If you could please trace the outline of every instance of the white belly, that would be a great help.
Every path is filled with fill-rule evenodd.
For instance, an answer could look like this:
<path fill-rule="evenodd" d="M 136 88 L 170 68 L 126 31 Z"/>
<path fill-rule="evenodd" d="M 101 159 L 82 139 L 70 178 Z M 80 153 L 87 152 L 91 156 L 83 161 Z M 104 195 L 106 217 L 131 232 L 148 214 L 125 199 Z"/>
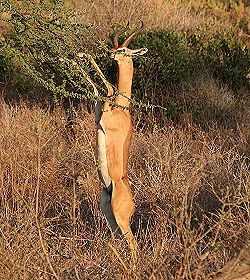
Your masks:
<path fill-rule="evenodd" d="M 105 133 L 105 129 L 103 126 L 102 121 L 101 119 L 97 128 L 97 164 L 99 175 L 106 186 L 107 188 L 109 187 L 111 183 L 111 179 L 108 172 L 107 159 L 106 152 Z"/>

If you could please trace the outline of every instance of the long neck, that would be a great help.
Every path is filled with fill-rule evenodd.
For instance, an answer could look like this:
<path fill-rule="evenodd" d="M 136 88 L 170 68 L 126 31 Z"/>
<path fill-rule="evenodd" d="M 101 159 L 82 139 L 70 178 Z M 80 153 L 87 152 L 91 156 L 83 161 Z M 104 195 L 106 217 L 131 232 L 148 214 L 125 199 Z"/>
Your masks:
<path fill-rule="evenodd" d="M 123 61 L 118 63 L 118 90 L 119 94 L 116 98 L 115 101 L 118 105 L 122 106 L 129 107 L 131 95 L 131 91 L 133 75 L 133 62 L 131 58 L 128 58 Z"/>

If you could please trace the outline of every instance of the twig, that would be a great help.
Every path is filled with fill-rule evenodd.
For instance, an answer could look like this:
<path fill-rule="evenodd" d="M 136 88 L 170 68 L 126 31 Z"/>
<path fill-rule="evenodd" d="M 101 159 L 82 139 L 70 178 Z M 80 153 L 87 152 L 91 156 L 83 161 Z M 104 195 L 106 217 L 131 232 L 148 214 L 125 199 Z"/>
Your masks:
<path fill-rule="evenodd" d="M 122 259 L 117 251 L 112 245 L 113 244 L 108 243 L 108 245 L 107 243 L 108 247 L 110 247 L 118 259 L 122 265 L 126 273 L 129 274 L 130 272 L 125 263 Z"/>
<path fill-rule="evenodd" d="M 42 234 L 40 226 L 38 219 L 39 203 L 39 193 L 40 183 L 41 159 L 41 146 L 40 131 L 39 134 L 38 142 L 37 157 L 37 173 L 36 192 L 36 196 L 35 215 L 35 219 L 38 232 L 39 236 L 39 239 L 41 246 L 43 252 L 46 260 L 48 264 L 50 270 L 54 276 L 55 278 L 59 280 L 59 278 L 56 273 L 53 267 L 48 253 L 44 245 Z"/>
<path fill-rule="evenodd" d="M 79 274 L 76 266 L 74 268 L 77 280 L 80 280 Z"/>
<path fill-rule="evenodd" d="M 196 271 L 194 280 L 197 280 L 201 270 L 201 266 L 204 261 L 208 256 L 210 252 L 208 252 L 204 253 L 204 254 L 200 256 L 198 265 Z"/>

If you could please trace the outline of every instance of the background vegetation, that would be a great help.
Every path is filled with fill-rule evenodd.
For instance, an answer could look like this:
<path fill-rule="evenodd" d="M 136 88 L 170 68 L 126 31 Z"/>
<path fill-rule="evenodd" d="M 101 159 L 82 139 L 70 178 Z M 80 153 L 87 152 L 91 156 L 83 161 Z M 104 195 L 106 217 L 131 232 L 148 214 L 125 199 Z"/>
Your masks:
<path fill-rule="evenodd" d="M 249 70 L 249 1 L 200 0 L 196 1 L 101 1 L 14 1 L 6 0 L 1 5 L 0 66 L 1 99 L 0 109 L 0 279 L 222 279 L 249 278 L 249 204 L 250 200 L 249 153 L 250 149 Z M 96 99 L 90 86 L 78 71 L 69 63 L 62 63 L 61 58 L 75 58 L 76 53 L 80 51 L 91 53 L 114 86 L 116 82 L 116 65 L 109 57 L 110 37 L 114 29 L 123 27 L 129 19 L 134 28 L 140 18 L 145 22 L 146 30 L 131 43 L 131 48 L 146 47 L 150 50 L 145 57 L 135 60 L 132 106 L 134 129 L 129 168 L 130 179 L 135 197 L 136 209 L 132 226 L 139 245 L 138 260 L 136 267 L 132 266 L 130 253 L 125 239 L 113 240 L 99 207 L 100 184 L 94 163 L 95 139 L 95 124 L 92 109 Z M 99 86 L 100 93 L 105 94 L 105 90 L 87 61 L 77 61 Z"/>

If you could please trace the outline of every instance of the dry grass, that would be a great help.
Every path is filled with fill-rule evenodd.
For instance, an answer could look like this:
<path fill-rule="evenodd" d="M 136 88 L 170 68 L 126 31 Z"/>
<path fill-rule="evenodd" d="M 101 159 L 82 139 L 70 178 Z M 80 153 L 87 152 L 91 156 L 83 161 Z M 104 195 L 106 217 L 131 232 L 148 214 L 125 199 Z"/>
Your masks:
<path fill-rule="evenodd" d="M 250 9 L 249 5 L 245 5 L 241 0 L 238 5 L 231 0 L 229 9 L 229 5 L 226 1 L 210 0 L 201 0 L 197 1 L 183 0 L 155 0 L 151 1 L 147 0 L 127 1 L 116 0 L 104 1 L 105 0 L 90 1 L 68 0 L 67 2 L 70 7 L 73 7 L 80 12 L 77 17 L 77 21 L 81 21 L 89 23 L 98 29 L 98 33 L 104 33 L 105 37 L 113 32 L 113 27 L 117 25 L 126 23 L 126 21 L 138 22 L 139 20 L 143 20 L 147 29 L 163 29 L 170 28 L 174 30 L 191 30 L 202 29 L 210 30 L 212 33 L 217 30 L 226 30 L 233 27 L 242 26 L 242 22 L 246 22 L 250 15 Z M 250 25 L 248 25 L 248 29 L 249 32 Z"/>
<path fill-rule="evenodd" d="M 249 236 L 249 160 L 241 153 L 245 149 L 247 134 L 240 125 L 235 131 L 221 128 L 215 124 L 206 132 L 189 121 L 185 121 L 181 126 L 170 126 L 160 130 L 156 125 L 151 131 L 134 131 L 129 170 L 137 208 L 132 225 L 139 244 L 139 256 L 136 268 L 132 269 L 129 249 L 125 240 L 113 240 L 99 207 L 100 186 L 94 162 L 95 130 L 93 116 L 83 111 L 76 117 L 74 129 L 75 138 L 67 128 L 66 118 L 62 112 L 49 113 L 37 107 L 29 108 L 25 105 L 9 107 L 1 101 L 0 115 L 0 170 L 1 174 L 0 203 L 0 279 L 51 279 L 53 274 L 55 278 L 64 279 L 207 279 L 219 270 L 238 253 L 247 241 Z M 131 269 L 128 275 L 125 270 L 122 262 Z M 78 185 L 75 179 L 81 173 L 81 181 Z"/>

